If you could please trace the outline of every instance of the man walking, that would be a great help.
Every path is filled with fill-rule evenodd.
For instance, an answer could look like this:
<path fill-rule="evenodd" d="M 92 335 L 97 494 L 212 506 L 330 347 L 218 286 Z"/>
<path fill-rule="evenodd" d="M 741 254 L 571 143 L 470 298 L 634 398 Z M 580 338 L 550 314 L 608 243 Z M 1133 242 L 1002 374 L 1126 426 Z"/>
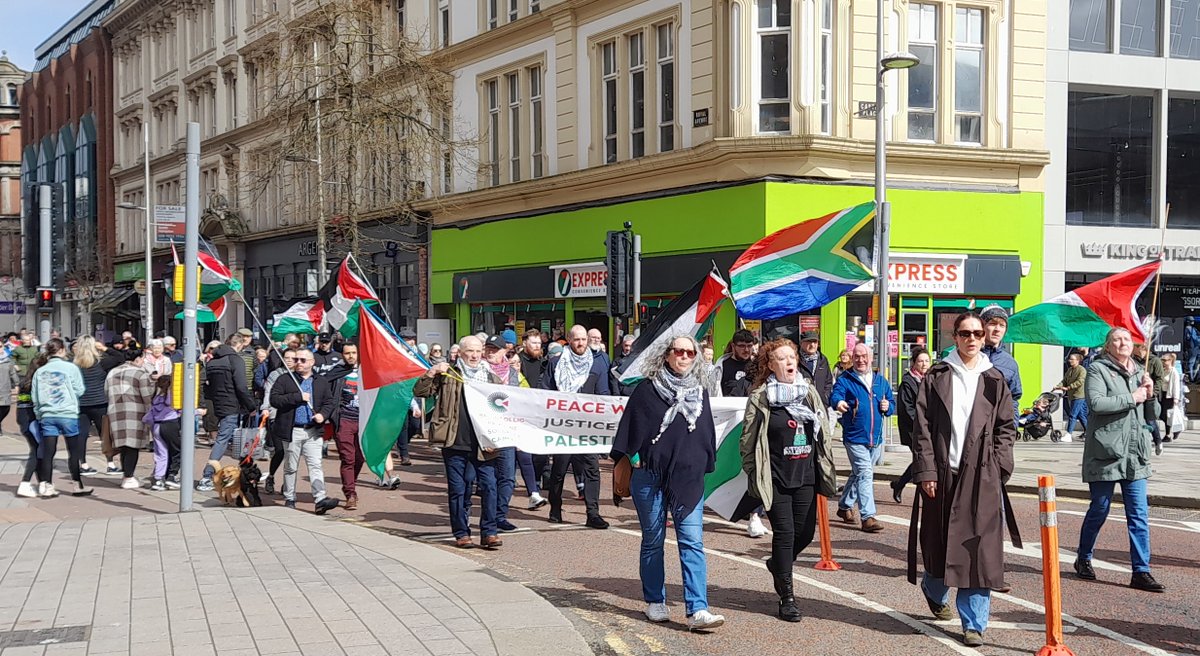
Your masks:
<path fill-rule="evenodd" d="M 515 482 L 517 459 L 516 447 L 511 446 L 496 449 L 495 465 L 497 479 L 496 522 L 498 530 L 506 532 L 514 531 L 517 527 L 507 520 L 507 516 L 512 495 L 515 489 Z M 493 335 L 484 346 L 484 357 L 492 374 L 501 380 L 502 384 L 519 387 L 524 381 L 519 368 L 510 363 L 504 338 L 499 335 Z"/>
<path fill-rule="evenodd" d="M 209 460 L 220 461 L 229 445 L 239 424 L 240 415 L 252 412 L 254 408 L 254 399 L 246 383 L 244 363 L 237 349 L 241 343 L 241 338 L 236 334 L 229 337 L 228 343 L 219 346 L 212 352 L 212 358 L 205 367 L 207 384 L 206 392 L 218 421 L 217 438 L 212 448 Z M 211 464 L 206 464 L 202 477 L 195 489 L 202 491 L 213 491 L 212 477 L 216 470 Z"/>
<path fill-rule="evenodd" d="M 531 454 L 518 450 L 517 459 L 528 494 L 528 509 L 532 510 L 540 508 L 549 502 L 541 495 L 543 478 L 548 468 L 549 460 L 547 455 Z M 521 374 L 529 386 L 538 385 L 545 370 L 547 362 L 543 349 L 543 335 L 538 329 L 530 329 L 523 335 L 522 348 L 518 355 Z"/>
<path fill-rule="evenodd" d="M 1018 365 L 1012 355 L 1002 348 L 1001 344 L 1007 330 L 1008 312 L 995 303 L 984 308 L 980 314 L 985 333 L 984 346 L 981 350 L 988 358 L 992 365 L 999 370 L 1004 377 L 1013 398 L 1014 416 L 1020 416 L 1019 401 L 1022 395 L 1022 385 Z"/>
<path fill-rule="evenodd" d="M 313 353 L 316 360 L 314 371 L 317 375 L 325 376 L 344 361 L 344 353 L 339 353 L 333 347 L 333 336 L 328 333 L 323 333 L 318 337 L 317 350 Z"/>
<path fill-rule="evenodd" d="M 873 352 L 868 346 L 860 343 L 854 347 L 852 354 L 853 369 L 851 375 L 841 375 L 834 385 L 830 397 L 830 403 L 841 415 L 840 422 L 843 428 L 843 442 L 850 460 L 852 473 L 847 480 L 836 513 L 845 523 L 856 523 L 854 504 L 858 504 L 861 516 L 861 528 L 864 532 L 875 533 L 883 530 L 883 526 L 875 518 L 876 510 L 873 493 L 873 464 L 883 449 L 882 430 L 885 418 L 894 414 L 894 396 L 890 384 L 884 377 L 873 372 Z"/>
<path fill-rule="evenodd" d="M 720 387 L 722 396 L 749 396 L 749 386 L 750 382 L 747 378 L 747 371 L 754 359 L 754 349 L 757 339 L 751 331 L 744 329 L 735 331 L 727 353 L 717 360 L 716 364 L 720 372 Z"/>
<path fill-rule="evenodd" d="M 295 351 L 293 375 L 283 375 L 276 380 L 271 392 L 271 404 L 277 411 L 271 430 L 276 438 L 288 444 L 283 489 L 286 507 L 295 508 L 296 481 L 299 462 L 302 457 L 306 462 L 315 505 L 315 513 L 320 515 L 337 506 L 338 501 L 326 495 L 322 461 L 322 435 L 323 425 L 334 410 L 334 400 L 327 384 L 313 373 L 314 357 L 312 351 L 305 349 Z"/>
<path fill-rule="evenodd" d="M 568 348 L 550 360 L 539 384 L 540 388 L 567 393 L 600 394 L 605 395 L 610 394 L 608 360 L 590 348 L 588 331 L 582 325 L 574 325 L 569 332 Z M 549 522 L 562 523 L 563 484 L 568 466 L 582 474 L 584 481 L 584 498 L 587 510 L 586 526 L 597 529 L 606 529 L 610 524 L 600 516 L 599 505 L 600 482 L 599 477 L 599 456 L 595 454 L 559 454 L 553 456 L 550 486 L 550 507 Z"/>
<path fill-rule="evenodd" d="M 336 445 L 340 461 L 340 474 L 346 510 L 356 510 L 358 503 L 356 491 L 356 482 L 365 462 L 358 437 L 359 417 L 358 393 L 360 381 L 357 344 L 345 344 L 342 349 L 341 360 L 326 377 L 331 386 L 334 406 L 332 417 Z"/>

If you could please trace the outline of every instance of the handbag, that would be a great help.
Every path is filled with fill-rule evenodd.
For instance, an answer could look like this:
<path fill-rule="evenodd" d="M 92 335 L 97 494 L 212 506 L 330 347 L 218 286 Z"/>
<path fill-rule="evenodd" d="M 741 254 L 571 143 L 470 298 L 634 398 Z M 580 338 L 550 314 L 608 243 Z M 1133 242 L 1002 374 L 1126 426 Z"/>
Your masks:
<path fill-rule="evenodd" d="M 613 471 L 613 492 L 614 496 L 626 498 L 631 496 L 631 484 L 632 466 L 627 456 L 620 459 L 614 466 Z"/>
<path fill-rule="evenodd" d="M 106 460 L 111 460 L 117 455 L 118 451 L 114 445 L 112 436 L 110 419 L 107 414 L 102 418 L 101 425 L 101 450 Z"/>

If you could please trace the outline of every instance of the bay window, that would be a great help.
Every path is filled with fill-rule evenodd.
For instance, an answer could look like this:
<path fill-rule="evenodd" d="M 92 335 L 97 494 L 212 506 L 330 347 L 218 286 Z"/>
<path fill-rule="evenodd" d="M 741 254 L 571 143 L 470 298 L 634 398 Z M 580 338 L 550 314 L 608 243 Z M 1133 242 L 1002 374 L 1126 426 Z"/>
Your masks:
<path fill-rule="evenodd" d="M 791 56 L 791 0 L 758 0 L 756 29 L 758 45 L 758 63 L 760 71 L 758 79 L 758 131 L 762 133 L 790 133 L 791 96 L 790 60 Z"/>

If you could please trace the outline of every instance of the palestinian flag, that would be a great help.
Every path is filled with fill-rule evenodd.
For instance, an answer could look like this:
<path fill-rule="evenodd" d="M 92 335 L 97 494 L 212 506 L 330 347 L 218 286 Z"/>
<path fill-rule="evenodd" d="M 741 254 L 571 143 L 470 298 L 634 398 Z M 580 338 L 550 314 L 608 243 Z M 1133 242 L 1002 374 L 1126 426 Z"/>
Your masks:
<path fill-rule="evenodd" d="M 200 270 L 197 315 L 197 321 L 201 323 L 218 321 L 224 314 L 226 307 L 225 295 L 230 291 L 237 291 L 241 289 L 240 283 L 236 280 L 228 267 L 216 257 L 205 252 L 198 252 L 198 262 Z M 175 265 L 173 276 L 172 297 L 175 303 L 182 305 L 184 301 L 185 280 L 185 267 L 179 263 L 177 252 L 172 244 Z M 174 318 L 183 320 L 183 314 L 181 310 Z"/>
<path fill-rule="evenodd" d="M 274 340 L 282 340 L 288 334 L 315 334 L 319 332 L 323 321 L 322 305 L 319 299 L 311 298 L 310 299 L 296 303 L 283 313 L 274 315 L 271 335 Z"/>
<path fill-rule="evenodd" d="M 359 324 L 360 374 L 358 395 L 359 413 L 359 441 L 366 465 L 382 479 L 385 475 L 385 461 L 397 437 L 405 426 L 416 380 L 428 370 L 430 365 L 418 354 L 392 333 L 391 329 L 368 308 L 362 307 Z"/>
<path fill-rule="evenodd" d="M 678 335 L 690 335 L 698 338 L 710 329 L 718 311 L 729 295 L 728 286 L 714 265 L 708 275 L 664 308 L 642 332 L 633 344 L 630 354 L 616 370 L 617 376 L 623 384 L 631 384 L 643 378 L 643 370 L 650 357 L 660 356 L 668 340 Z"/>
<path fill-rule="evenodd" d="M 705 475 L 705 505 L 726 520 L 737 521 L 745 517 L 762 502 L 747 495 L 747 476 L 743 470 L 740 448 L 745 407 L 745 398 L 710 398 L 716 424 L 717 446 L 714 471 Z"/>
<path fill-rule="evenodd" d="M 875 209 L 872 201 L 783 229 L 761 239 L 744 252 L 730 269 L 734 302 L 741 317 L 750 319 L 774 319 L 824 306 L 876 277 L 870 266 L 874 256 L 874 229 Z"/>
<path fill-rule="evenodd" d="M 1073 347 L 1095 347 L 1103 344 L 1109 330 L 1115 327 L 1126 328 L 1131 332 L 1135 342 L 1144 343 L 1148 340 L 1135 304 L 1137 300 L 1159 272 L 1161 259 L 1091 283 L 1016 313 L 1009 318 L 1005 341 Z"/>
<path fill-rule="evenodd" d="M 352 271 L 349 265 L 350 260 L 348 256 L 340 265 L 335 276 L 331 277 L 320 291 L 319 296 L 322 305 L 323 321 L 321 331 L 336 330 L 349 339 L 356 335 L 359 329 L 360 308 L 364 305 L 378 305 L 379 298 L 369 283 Z"/>

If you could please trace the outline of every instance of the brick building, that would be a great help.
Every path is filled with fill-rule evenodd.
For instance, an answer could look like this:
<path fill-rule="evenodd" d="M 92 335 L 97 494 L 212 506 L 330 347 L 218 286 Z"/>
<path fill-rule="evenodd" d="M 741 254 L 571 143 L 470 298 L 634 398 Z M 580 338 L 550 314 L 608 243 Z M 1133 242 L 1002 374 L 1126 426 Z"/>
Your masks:
<path fill-rule="evenodd" d="M 21 233 L 20 226 L 21 208 L 20 175 L 21 141 L 19 90 L 26 74 L 0 53 L 0 331 L 5 332 L 24 327 L 24 302 L 19 299 L 23 289 L 21 282 Z"/>

